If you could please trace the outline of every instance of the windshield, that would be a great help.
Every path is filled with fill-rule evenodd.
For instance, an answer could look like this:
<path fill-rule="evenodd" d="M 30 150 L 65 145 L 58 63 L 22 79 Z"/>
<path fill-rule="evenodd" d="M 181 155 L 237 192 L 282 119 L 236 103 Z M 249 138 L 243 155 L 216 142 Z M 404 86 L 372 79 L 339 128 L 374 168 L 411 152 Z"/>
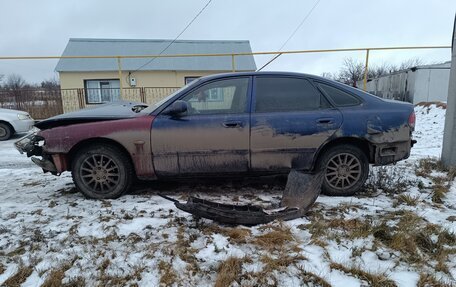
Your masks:
<path fill-rule="evenodd" d="M 198 80 L 196 80 L 187 84 L 181 88 L 172 93 L 163 99 L 159 101 L 152 105 L 150 105 L 146 108 L 140 111 L 141 113 L 145 113 L 149 114 L 156 110 L 159 107 L 177 94 L 191 85 L 195 84 Z"/>

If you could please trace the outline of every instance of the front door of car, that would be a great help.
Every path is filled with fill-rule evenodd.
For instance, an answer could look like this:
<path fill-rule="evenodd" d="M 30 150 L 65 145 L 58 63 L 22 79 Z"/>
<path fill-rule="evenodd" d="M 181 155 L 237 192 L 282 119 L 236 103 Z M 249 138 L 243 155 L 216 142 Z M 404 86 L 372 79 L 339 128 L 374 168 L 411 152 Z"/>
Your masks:
<path fill-rule="evenodd" d="M 172 115 L 166 114 L 166 109 L 153 120 L 151 137 L 154 168 L 158 176 L 223 173 L 237 173 L 249 171 L 249 142 L 250 120 L 249 112 L 250 104 L 251 77 L 232 77 L 201 84 L 178 99 L 187 103 L 187 112 L 179 115 Z"/>
<path fill-rule="evenodd" d="M 251 119 L 251 171 L 269 171 L 273 172 L 280 171 L 287 171 L 291 169 L 304 170 L 311 168 L 313 158 L 318 148 L 334 134 L 341 125 L 342 121 L 342 114 L 336 109 L 331 107 L 329 103 L 313 85 L 308 79 L 301 78 L 285 77 L 257 76 L 254 80 L 252 112 Z"/>

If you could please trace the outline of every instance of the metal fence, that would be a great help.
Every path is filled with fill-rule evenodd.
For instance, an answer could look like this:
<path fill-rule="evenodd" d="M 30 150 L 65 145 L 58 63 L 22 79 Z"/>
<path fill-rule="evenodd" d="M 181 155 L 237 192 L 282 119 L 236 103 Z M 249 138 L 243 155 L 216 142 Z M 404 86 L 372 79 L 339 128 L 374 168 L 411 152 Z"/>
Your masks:
<path fill-rule="evenodd" d="M 35 89 L 28 89 L 26 90 L 0 90 L 0 108 L 21 110 L 29 112 L 32 117 L 36 119 L 42 119 L 59 114 L 63 113 L 63 109 L 61 93 L 60 89 L 51 90 Z"/>
<path fill-rule="evenodd" d="M 134 88 L 124 88 L 121 93 L 120 89 L 86 89 L 82 88 L 74 89 L 58 89 L 50 90 L 38 89 L 16 90 L 12 91 L 0 90 L 0 108 L 14 109 L 26 111 L 35 119 L 43 119 L 60 114 L 98 105 L 103 103 L 120 100 L 139 102 L 150 104 L 154 104 L 180 88 L 177 87 L 136 87 Z"/>

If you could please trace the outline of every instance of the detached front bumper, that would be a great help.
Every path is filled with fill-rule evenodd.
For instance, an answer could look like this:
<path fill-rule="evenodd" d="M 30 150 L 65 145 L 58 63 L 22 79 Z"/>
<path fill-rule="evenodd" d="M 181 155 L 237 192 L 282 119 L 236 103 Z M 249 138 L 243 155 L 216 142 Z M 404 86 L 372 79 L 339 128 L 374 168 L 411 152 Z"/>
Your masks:
<path fill-rule="evenodd" d="M 43 153 L 44 138 L 38 135 L 38 131 L 35 131 L 21 138 L 14 143 L 16 149 L 22 154 L 26 153 L 27 157 L 31 157 L 32 162 L 33 162 L 37 165 L 42 168 L 44 172 L 50 172 L 57 175 L 57 169 L 55 165 L 50 156 Z M 37 157 L 32 157 L 34 156 L 39 156 Z M 40 159 L 39 157 L 43 157 Z"/>
<path fill-rule="evenodd" d="M 42 145 L 40 145 L 40 141 L 44 141 L 43 137 L 37 135 L 38 131 L 34 131 L 21 138 L 17 141 L 14 144 L 17 150 L 22 154 L 26 153 L 28 157 L 34 156 L 34 155 L 38 156 L 42 156 Z"/>

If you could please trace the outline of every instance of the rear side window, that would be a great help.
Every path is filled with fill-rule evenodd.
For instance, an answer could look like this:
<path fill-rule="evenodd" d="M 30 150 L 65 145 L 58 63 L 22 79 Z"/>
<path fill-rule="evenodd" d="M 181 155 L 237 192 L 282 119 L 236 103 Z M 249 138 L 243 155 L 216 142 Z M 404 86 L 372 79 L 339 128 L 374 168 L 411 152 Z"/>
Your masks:
<path fill-rule="evenodd" d="M 255 93 L 256 97 L 255 110 L 257 112 L 274 112 L 297 111 L 301 111 L 318 109 L 329 105 L 317 90 L 305 79 L 292 78 L 256 77 Z"/>
<path fill-rule="evenodd" d="M 340 107 L 343 106 L 352 106 L 361 104 L 360 100 L 348 93 L 341 90 L 328 85 L 322 83 L 318 83 L 318 85 L 329 98 L 333 101 L 335 105 Z"/>

